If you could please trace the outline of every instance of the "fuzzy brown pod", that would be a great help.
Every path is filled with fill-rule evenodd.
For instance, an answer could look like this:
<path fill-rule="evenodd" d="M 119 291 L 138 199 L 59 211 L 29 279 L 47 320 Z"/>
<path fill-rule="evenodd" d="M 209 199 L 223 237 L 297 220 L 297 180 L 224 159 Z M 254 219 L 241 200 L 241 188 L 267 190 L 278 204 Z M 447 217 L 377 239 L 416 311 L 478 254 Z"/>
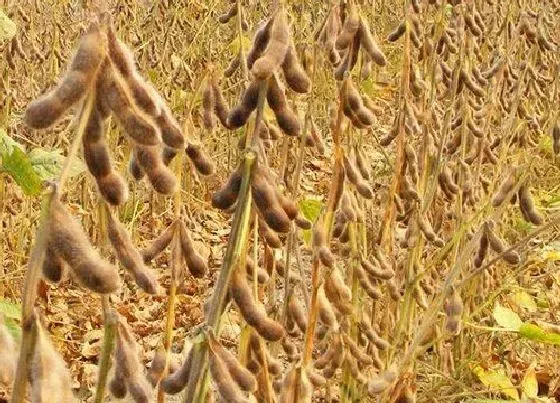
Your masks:
<path fill-rule="evenodd" d="M 291 107 L 289 106 L 285 91 L 275 73 L 268 80 L 267 100 L 268 104 L 273 111 L 275 115 L 278 125 L 286 135 L 297 137 L 301 134 L 301 124 L 297 115 Z"/>
<path fill-rule="evenodd" d="M 56 87 L 43 96 L 27 105 L 23 121 L 30 127 L 37 129 L 43 129 L 51 126 L 72 106 L 82 99 L 92 86 L 105 55 L 104 36 L 98 24 L 94 22 L 82 37 L 70 64 L 69 69 L 62 77 Z"/>
<path fill-rule="evenodd" d="M 243 169 L 243 164 L 240 164 L 238 168 L 232 173 L 225 184 L 216 192 L 212 196 L 212 206 L 222 210 L 226 210 L 233 206 L 237 199 L 239 191 L 241 186 Z"/>
<path fill-rule="evenodd" d="M 537 210 L 528 186 L 527 184 L 522 184 L 519 188 L 517 195 L 521 212 L 526 221 L 530 222 L 536 225 L 541 225 L 543 222 L 543 218 Z"/>
<path fill-rule="evenodd" d="M 257 365 L 262 367 L 266 363 L 268 370 L 271 375 L 276 376 L 280 374 L 282 370 L 282 365 L 281 361 L 273 357 L 266 347 L 265 343 L 263 342 L 255 332 L 251 332 L 249 339 L 249 345 L 251 353 L 255 356 Z"/>
<path fill-rule="evenodd" d="M 311 81 L 299 60 L 297 55 L 295 46 L 291 42 L 287 50 L 284 60 L 281 65 L 286 82 L 292 90 L 298 93 L 308 93 L 311 88 Z"/>
<path fill-rule="evenodd" d="M 215 118 L 214 113 L 215 105 L 214 92 L 211 83 L 207 82 L 203 89 L 202 94 L 202 121 L 205 128 L 210 131 L 214 129 L 215 125 Z"/>
<path fill-rule="evenodd" d="M 279 400 L 280 403 L 287 403 L 296 402 L 306 403 L 311 402 L 313 392 L 313 388 L 306 371 L 304 371 L 302 367 L 296 365 L 285 375 L 282 386 L 282 391 Z"/>
<path fill-rule="evenodd" d="M 338 327 L 336 315 L 331 304 L 326 295 L 323 284 L 317 289 L 317 305 L 318 309 L 319 319 L 323 324 L 329 328 L 333 329 Z"/>
<path fill-rule="evenodd" d="M 157 294 L 158 284 L 156 278 L 144 264 L 144 260 L 141 254 L 136 248 L 133 243 L 128 232 L 113 214 L 109 211 L 107 211 L 108 220 L 107 229 L 109 241 L 110 241 L 118 259 L 123 266 L 133 277 L 136 284 L 147 293 L 152 294 Z"/>
<path fill-rule="evenodd" d="M 284 330 L 281 324 L 268 317 L 264 306 L 258 301 L 254 300 L 250 287 L 244 275 L 244 271 L 237 268 L 232 275 L 230 283 L 230 291 L 233 298 L 247 323 L 254 328 L 265 339 L 271 341 L 279 341 L 284 335 Z"/>
<path fill-rule="evenodd" d="M 287 233 L 291 227 L 291 220 L 279 200 L 279 195 L 272 185 L 268 182 L 266 173 L 264 170 L 267 168 L 257 167 L 256 172 L 253 174 L 251 186 L 253 199 L 258 209 L 264 220 L 270 228 L 279 233 Z"/>
<path fill-rule="evenodd" d="M 483 231 L 483 232 L 480 239 L 479 248 L 475 257 L 474 262 L 474 266 L 479 269 L 482 265 L 488 251 L 489 246 L 489 242 L 488 237 L 486 231 Z"/>
<path fill-rule="evenodd" d="M 313 234 L 312 238 L 313 248 L 313 252 L 317 258 L 321 261 L 321 263 L 327 267 L 334 267 L 334 256 L 331 251 L 327 245 L 326 240 L 326 236 L 324 232 L 323 223 L 321 222 L 316 222 L 313 228 Z"/>
<path fill-rule="evenodd" d="M 364 333 L 369 341 L 375 345 L 379 350 L 387 350 L 392 345 L 387 341 L 379 336 L 378 332 L 376 331 L 371 323 L 371 319 L 365 315 L 360 322 L 359 325 L 360 328 Z"/>
<path fill-rule="evenodd" d="M 250 70 L 254 63 L 262 54 L 266 48 L 269 42 L 270 38 L 271 29 L 273 25 L 274 19 L 272 18 L 265 22 L 261 23 L 257 29 L 254 37 L 252 46 L 247 55 L 247 65 Z"/>
<path fill-rule="evenodd" d="M 149 117 L 159 130 L 163 141 L 168 146 L 175 149 L 180 149 L 184 147 L 185 139 L 180 126 L 173 116 L 171 111 L 164 100 L 153 86 L 142 78 L 136 67 L 133 52 L 122 42 L 117 37 L 112 24 L 108 31 L 108 45 L 109 55 L 112 63 L 122 78 L 122 83 L 120 83 L 123 93 L 119 96 L 124 99 L 124 95 L 128 95 L 132 100 L 131 105 L 136 107 L 145 114 L 144 118 Z M 153 141 L 145 144 L 150 145 L 156 145 Z M 126 129 L 127 123 L 122 122 Z M 121 80 L 113 76 L 116 80 L 121 81 Z M 143 120 L 139 117 L 135 118 L 139 120 Z M 133 137 L 135 135 L 128 133 Z"/>
<path fill-rule="evenodd" d="M 165 378 L 161 381 L 161 385 L 163 389 L 166 393 L 173 394 L 179 393 L 180 391 L 184 389 L 188 381 L 189 376 L 192 363 L 192 359 L 194 351 L 194 347 L 189 343 L 188 347 L 187 345 L 188 350 L 185 355 L 185 359 L 181 367 L 176 371 L 172 373 Z"/>
<path fill-rule="evenodd" d="M 499 207 L 505 200 L 508 195 L 514 188 L 517 182 L 515 172 L 510 172 L 508 175 L 499 186 L 492 199 L 492 205 L 495 207 Z"/>
<path fill-rule="evenodd" d="M 49 215 L 47 223 L 48 233 L 48 244 L 56 254 L 66 262 L 80 283 L 85 287 L 97 293 L 106 294 L 116 291 L 120 283 L 117 269 L 101 257 L 91 244 L 87 236 L 80 225 L 68 211 L 59 199 L 58 195 L 54 195 L 51 202 Z"/>
<path fill-rule="evenodd" d="M 262 56 L 255 60 L 250 70 L 257 79 L 268 79 L 273 73 L 279 69 L 287 54 L 290 42 L 288 22 L 285 10 L 282 8 L 274 15 L 272 25 L 270 29 L 270 36 L 267 45 L 262 54 Z"/>
<path fill-rule="evenodd" d="M 153 146 L 137 145 L 135 152 L 139 165 L 146 174 L 154 190 L 159 193 L 167 195 L 173 194 L 176 190 L 177 186 L 177 180 L 171 169 L 164 164 L 162 153 L 162 147 L 159 145 Z"/>
<path fill-rule="evenodd" d="M 230 111 L 229 107 L 215 79 L 213 77 L 211 84 L 213 94 L 214 104 L 214 113 L 218 118 L 220 122 L 225 128 L 229 128 L 227 119 Z"/>
<path fill-rule="evenodd" d="M 344 278 L 340 270 L 335 266 L 331 271 L 330 275 L 326 279 L 324 284 L 325 286 L 325 293 L 328 299 L 339 312 L 346 315 L 352 313 L 352 291 L 345 283 Z"/>
<path fill-rule="evenodd" d="M 172 240 L 175 229 L 175 224 L 170 225 L 155 239 L 145 248 L 141 252 L 142 258 L 146 264 L 150 262 L 166 249 Z"/>
<path fill-rule="evenodd" d="M 403 36 L 407 29 L 406 25 L 406 21 L 403 20 L 388 36 L 387 39 L 388 42 L 395 42 L 401 38 Z"/>
<path fill-rule="evenodd" d="M 214 171 L 214 165 L 210 157 L 205 154 L 200 144 L 190 142 L 187 146 L 185 150 L 186 154 L 189 158 L 195 167 L 198 172 L 202 175 L 206 176 L 211 175 Z"/>
<path fill-rule="evenodd" d="M 302 333 L 305 333 L 307 328 L 307 314 L 304 308 L 296 296 L 292 294 L 289 300 L 288 307 L 288 313 Z"/>
<path fill-rule="evenodd" d="M 347 13 L 346 18 L 342 26 L 342 30 L 336 38 L 334 45 L 337 50 L 342 50 L 348 48 L 353 40 L 355 35 L 357 34 L 360 27 L 360 22 L 361 20 L 357 6 L 353 3 L 350 3 L 347 9 Z"/>
<path fill-rule="evenodd" d="M 143 364 L 140 359 L 140 349 L 128 325 L 123 319 L 119 319 L 117 326 L 116 344 L 114 361 L 115 371 L 111 389 L 119 392 L 130 393 L 131 399 L 136 402 L 148 403 L 151 398 L 153 390 L 143 372 Z"/>
<path fill-rule="evenodd" d="M 245 266 L 247 274 L 250 279 L 253 279 L 256 273 L 258 283 L 263 284 L 267 283 L 270 277 L 267 271 L 260 266 L 262 265 L 255 264 L 254 260 L 248 256 L 246 258 L 246 262 Z"/>
<path fill-rule="evenodd" d="M 148 371 L 147 377 L 152 387 L 156 386 L 161 378 L 164 374 L 166 363 L 166 353 L 164 348 L 161 345 L 155 352 Z"/>
<path fill-rule="evenodd" d="M 283 242 L 275 231 L 274 231 L 261 219 L 259 219 L 258 231 L 259 235 L 266 243 L 270 248 L 277 249 L 281 248 L 283 246 Z"/>
<path fill-rule="evenodd" d="M 129 90 L 124 82 L 113 68 L 110 62 L 105 62 L 101 68 L 100 75 L 97 86 L 97 93 L 103 98 L 102 102 L 106 103 L 124 129 L 127 135 L 133 139 L 137 144 L 147 146 L 155 146 L 161 144 L 161 131 L 154 121 L 136 105 Z"/>
<path fill-rule="evenodd" d="M 253 374 L 243 366 L 241 364 L 234 355 L 224 348 L 218 340 L 210 333 L 208 333 L 208 342 L 210 349 L 223 363 L 229 374 L 233 380 L 239 387 L 242 391 L 253 392 L 257 389 L 257 381 Z"/>
<path fill-rule="evenodd" d="M 237 105 L 230 110 L 227 119 L 227 123 L 226 127 L 232 129 L 237 129 L 244 125 L 247 121 L 252 112 L 257 107 L 259 90 L 261 80 L 252 80 L 243 92 Z"/>
<path fill-rule="evenodd" d="M 517 265 L 520 261 L 520 257 L 518 253 L 514 250 L 508 251 L 506 252 L 507 249 L 502 239 L 493 231 L 488 223 L 484 223 L 484 230 L 488 239 L 490 248 L 494 251 L 499 254 L 503 254 L 503 258 L 508 264 L 513 265 Z"/>
<path fill-rule="evenodd" d="M 45 255 L 43 263 L 42 268 L 43 277 L 49 281 L 56 284 L 60 282 L 65 275 L 66 267 L 64 261 L 49 244 L 45 250 Z"/>
<path fill-rule="evenodd" d="M 37 339 L 30 362 L 29 372 L 28 376 L 31 384 L 31 400 L 34 402 L 70 402 L 75 400 L 72 391 L 72 382 L 70 374 L 62 357 L 55 349 L 45 331 L 36 317 L 32 325 L 36 327 Z"/>
<path fill-rule="evenodd" d="M 370 59 L 374 61 L 378 65 L 382 67 L 386 65 L 387 61 L 386 57 L 375 40 L 371 32 L 369 25 L 364 17 L 360 17 L 359 24 L 358 34 L 360 38 L 361 47 L 363 48 L 368 55 Z"/>
<path fill-rule="evenodd" d="M 552 131 L 553 147 L 553 151 L 556 156 L 560 153 L 560 126 L 557 122 L 553 127 Z"/>
<path fill-rule="evenodd" d="M 241 53 L 237 53 L 237 55 L 233 57 L 228 65 L 224 71 L 224 76 L 227 78 L 231 77 L 239 68 L 240 67 L 242 54 Z"/>
<path fill-rule="evenodd" d="M 368 384 L 368 391 L 370 395 L 375 396 L 380 394 L 386 391 L 397 378 L 398 372 L 396 367 L 394 364 L 370 380 Z"/>
<path fill-rule="evenodd" d="M 180 246 L 183 258 L 191 274 L 196 278 L 202 278 L 208 271 L 207 264 L 200 254 L 195 250 L 194 243 L 190 236 L 189 232 L 183 221 L 180 221 L 178 225 Z"/>

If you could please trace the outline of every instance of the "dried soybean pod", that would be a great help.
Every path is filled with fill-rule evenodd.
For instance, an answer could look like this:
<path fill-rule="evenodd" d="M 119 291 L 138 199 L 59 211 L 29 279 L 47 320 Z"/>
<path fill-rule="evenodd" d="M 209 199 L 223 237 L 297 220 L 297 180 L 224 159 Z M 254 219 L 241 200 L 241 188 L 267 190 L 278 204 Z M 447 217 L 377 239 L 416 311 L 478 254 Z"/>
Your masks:
<path fill-rule="evenodd" d="M 134 246 L 127 231 L 111 212 L 107 210 L 108 220 L 107 229 L 108 233 L 108 237 L 112 245 L 118 259 L 126 270 L 132 275 L 137 285 L 148 293 L 153 294 L 157 292 L 158 283 L 154 276 L 144 264 L 142 256 Z"/>
<path fill-rule="evenodd" d="M 272 27 L 270 29 L 270 38 L 266 48 L 261 56 L 254 63 L 251 68 L 251 71 L 256 78 L 263 79 L 267 79 L 280 67 L 286 56 L 289 45 L 289 31 L 286 13 L 284 9 L 282 8 L 277 11 L 273 19 Z"/>
<path fill-rule="evenodd" d="M 305 230 L 310 230 L 312 226 L 311 222 L 306 218 L 298 214 L 295 219 L 294 221 L 297 227 L 298 227 Z"/>
<path fill-rule="evenodd" d="M 553 150 L 555 155 L 558 155 L 560 152 L 560 124 L 556 123 L 553 128 L 552 132 L 553 144 Z"/>
<path fill-rule="evenodd" d="M 259 219 L 258 234 L 264 239 L 266 243 L 270 248 L 277 249 L 282 247 L 283 243 L 277 233 L 271 229 L 264 221 Z"/>
<path fill-rule="evenodd" d="M 151 146 L 160 144 L 161 140 L 161 133 L 159 128 L 151 118 L 140 110 L 134 102 L 130 93 L 123 80 L 118 78 L 118 73 L 114 71 L 110 63 L 105 63 L 101 68 L 99 83 L 98 94 L 103 97 L 103 101 L 107 104 L 123 127 L 127 135 L 131 137 L 135 142 L 142 145 Z"/>
<path fill-rule="evenodd" d="M 240 51 L 236 56 L 232 59 L 231 60 L 227 67 L 224 71 L 224 76 L 227 78 L 231 77 L 235 71 L 237 71 L 240 65 L 242 55 Z"/>
<path fill-rule="evenodd" d="M 82 140 L 84 158 L 89 171 L 92 175 L 96 178 L 108 175 L 112 170 L 111 159 L 109 154 L 109 150 L 106 143 L 103 138 L 104 134 L 103 121 L 100 114 L 96 108 L 93 108 L 90 113 L 86 126 Z"/>
<path fill-rule="evenodd" d="M 311 86 L 311 82 L 306 72 L 300 63 L 294 45 L 290 42 L 285 58 L 281 66 L 287 83 L 290 88 L 296 92 L 301 93 L 306 93 L 310 91 Z"/>
<path fill-rule="evenodd" d="M 207 82 L 203 90 L 202 95 L 203 122 L 204 126 L 207 130 L 213 130 L 215 126 L 215 122 L 214 113 L 215 104 L 214 93 L 210 82 Z"/>
<path fill-rule="evenodd" d="M 520 257 L 518 253 L 514 250 L 503 253 L 505 252 L 506 248 L 502 240 L 494 233 L 490 227 L 486 223 L 486 231 L 490 247 L 498 254 L 504 253 L 503 254 L 503 258 L 506 262 L 511 265 L 517 265 L 520 261 Z"/>
<path fill-rule="evenodd" d="M 127 185 L 123 178 L 117 171 L 113 170 L 107 175 L 102 177 L 98 177 L 96 180 L 99 191 L 104 199 L 111 205 L 121 205 L 127 200 L 128 196 L 128 190 Z"/>
<path fill-rule="evenodd" d="M 338 326 L 336 316 L 332 306 L 326 296 L 323 284 L 317 289 L 317 302 L 319 317 L 319 319 L 323 324 L 332 329 Z"/>
<path fill-rule="evenodd" d="M 254 328 L 265 339 L 271 341 L 279 341 L 284 335 L 284 330 L 282 325 L 267 316 L 264 306 L 259 302 L 254 300 L 252 294 L 251 290 L 244 277 L 243 272 L 238 269 L 232 274 L 230 285 L 230 291 L 233 298 L 247 323 Z"/>
<path fill-rule="evenodd" d="M 75 401 L 72 391 L 70 374 L 62 357 L 55 349 L 45 331 L 34 314 L 33 323 L 29 326 L 35 326 L 37 333 L 37 341 L 29 362 L 28 376 L 31 386 L 30 397 L 32 402 L 36 402 L 63 401 L 68 402 Z M 3 366 L 7 364 L 3 361 Z"/>
<path fill-rule="evenodd" d="M 360 176 L 358 171 L 352 162 L 348 157 L 349 156 L 344 155 L 344 168 L 346 175 L 346 176 L 351 183 L 355 185 L 359 182 L 360 182 L 362 178 Z"/>
<path fill-rule="evenodd" d="M 252 373 L 240 364 L 236 357 L 224 348 L 220 343 L 210 332 L 208 335 L 208 341 L 211 351 L 219 357 L 232 378 L 243 391 L 254 392 L 257 388 L 257 381 Z"/>
<path fill-rule="evenodd" d="M 484 230 L 481 236 L 479 247 L 474 261 L 474 265 L 477 269 L 481 267 L 488 250 L 489 244 L 489 242 L 487 234 L 485 230 Z"/>
<path fill-rule="evenodd" d="M 274 75 L 268 79 L 267 101 L 269 106 L 274 112 L 278 125 L 284 133 L 290 136 L 299 136 L 301 133 L 301 125 L 296 114 L 289 105 L 284 90 L 281 86 L 279 81 L 276 75 Z"/>
<path fill-rule="evenodd" d="M 395 42 L 402 37 L 402 36 L 406 31 L 406 21 L 404 20 L 388 35 L 387 40 L 389 42 Z"/>
<path fill-rule="evenodd" d="M 136 151 L 134 149 L 130 157 L 128 169 L 131 174 L 136 181 L 140 181 L 145 175 L 144 171 L 143 170 L 140 166 L 136 155 Z"/>
<path fill-rule="evenodd" d="M 527 184 L 520 185 L 518 192 L 518 197 L 520 209 L 524 218 L 528 221 L 536 225 L 541 225 L 543 222 L 543 218 L 536 209 L 535 205 Z"/>
<path fill-rule="evenodd" d="M 214 165 L 211 160 L 204 152 L 200 144 L 190 143 L 186 147 L 185 151 L 188 156 L 199 173 L 206 176 L 211 175 L 214 171 Z"/>
<path fill-rule="evenodd" d="M 444 303 L 444 311 L 447 316 L 458 316 L 462 315 L 463 311 L 463 302 L 459 294 L 455 288 L 453 288 L 450 294 L 447 298 Z"/>
<path fill-rule="evenodd" d="M 153 146 L 137 145 L 136 154 L 139 164 L 147 175 L 152 186 L 158 193 L 165 194 L 171 194 L 175 192 L 177 185 L 176 177 L 173 173 L 163 162 L 161 146 Z"/>
<path fill-rule="evenodd" d="M 307 316 L 305 311 L 303 307 L 296 297 L 292 295 L 289 301 L 288 309 L 290 314 L 298 328 L 304 333 L 306 332 L 307 324 Z"/>
<path fill-rule="evenodd" d="M 119 286 L 119 277 L 116 268 L 101 258 L 99 254 L 93 247 L 80 225 L 72 216 L 58 198 L 56 194 L 52 200 L 48 219 L 49 237 L 48 242 L 61 258 L 67 263 L 82 285 L 95 292 L 104 294 L 116 291 Z"/>
<path fill-rule="evenodd" d="M 243 394 L 239 386 L 235 383 L 221 358 L 214 353 L 212 351 L 209 356 L 209 370 L 212 378 L 220 395 L 225 401 L 235 403 L 244 403 L 248 401 Z"/>
<path fill-rule="evenodd" d="M 340 270 L 335 266 L 325 281 L 325 293 L 328 299 L 338 311 L 345 315 L 352 313 L 352 306 L 351 301 L 352 297 L 352 293 L 349 287 L 345 283 Z"/>
<path fill-rule="evenodd" d="M 499 207 L 505 200 L 505 199 L 514 187 L 517 181 L 516 182 L 515 172 L 510 172 L 508 175 L 500 185 L 497 190 L 492 199 L 492 203 L 493 207 Z"/>
<path fill-rule="evenodd" d="M 187 353 L 184 361 L 181 367 L 176 371 L 162 380 L 161 385 L 163 389 L 166 393 L 173 394 L 179 393 L 180 391 L 184 389 L 188 381 L 189 376 L 192 363 L 192 358 L 194 350 L 194 347 L 191 345 Z"/>
<path fill-rule="evenodd" d="M 63 276 L 65 272 L 64 261 L 49 244 L 45 251 L 45 255 L 42 267 L 42 272 L 44 277 L 48 280 L 53 283 L 59 283 Z"/>
<path fill-rule="evenodd" d="M 156 351 L 150 365 L 147 376 L 149 381 L 154 388 L 157 385 L 162 376 L 164 372 L 166 363 L 165 349 L 161 345 Z"/>
<path fill-rule="evenodd" d="M 284 233 L 289 232 L 291 225 L 291 221 L 279 202 L 274 188 L 268 183 L 262 170 L 259 166 L 253 176 L 251 185 L 254 202 L 261 213 L 268 226 L 277 232 Z"/>
<path fill-rule="evenodd" d="M 349 3 L 347 10 L 347 15 L 345 20 L 342 26 L 342 29 L 335 42 L 335 48 L 338 50 L 347 49 L 357 33 L 360 26 L 360 17 L 358 9 L 354 3 Z"/>
<path fill-rule="evenodd" d="M 370 58 L 372 60 L 377 64 L 382 67 L 386 65 L 387 63 L 386 57 L 380 49 L 371 32 L 369 25 L 366 20 L 362 17 L 360 17 L 358 34 L 360 37 L 360 42 L 362 47 L 366 51 Z"/>
<path fill-rule="evenodd" d="M 212 79 L 212 88 L 214 100 L 214 112 L 218 118 L 220 122 L 224 127 L 229 128 L 228 125 L 227 120 L 229 113 L 229 108 L 216 81 Z"/>
<path fill-rule="evenodd" d="M 228 209 L 236 202 L 240 188 L 242 179 L 242 170 L 243 164 L 241 164 L 230 176 L 227 181 L 218 191 L 213 194 L 212 199 L 212 206 L 219 209 L 224 210 Z"/>
<path fill-rule="evenodd" d="M 126 382 L 122 374 L 122 371 L 116 371 L 113 377 L 109 383 L 109 389 L 111 393 L 115 398 L 119 399 L 123 399 L 126 395 L 128 390 L 127 389 Z"/>
<path fill-rule="evenodd" d="M 369 167 L 368 167 L 364 156 L 360 149 L 356 146 L 355 151 L 356 151 L 355 156 L 356 154 L 356 164 L 361 175 L 366 181 L 369 181 L 371 176 L 370 172 Z"/>
<path fill-rule="evenodd" d="M 237 15 L 238 10 L 237 8 L 237 4 L 233 3 L 230 7 L 227 12 L 224 13 L 219 15 L 218 20 L 220 23 L 224 24 L 228 23 L 230 19 Z"/>
<path fill-rule="evenodd" d="M 247 65 L 250 70 L 254 63 L 262 54 L 266 48 L 267 44 L 269 43 L 271 30 L 274 21 L 273 17 L 265 22 L 261 23 L 255 34 L 252 47 L 249 51 L 247 55 Z"/>
<path fill-rule="evenodd" d="M 227 128 L 236 129 L 244 125 L 252 112 L 257 106 L 260 80 L 252 80 L 249 85 L 244 91 L 241 96 L 238 105 L 231 109 L 227 118 Z"/>
<path fill-rule="evenodd" d="M 25 112 L 24 121 L 30 127 L 37 129 L 47 128 L 54 124 L 62 115 L 67 110 L 84 96 L 94 82 L 105 53 L 103 34 L 98 24 L 92 24 L 81 39 L 76 52 L 72 59 L 69 69 L 60 80 L 57 86 L 46 94 L 28 105 Z"/>
<path fill-rule="evenodd" d="M 170 243 L 172 239 L 175 225 L 171 224 L 154 240 L 150 244 L 149 246 L 141 251 L 144 263 L 148 263 L 160 254 Z"/>
<path fill-rule="evenodd" d="M 180 237 L 180 244 L 183 257 L 191 274 L 197 278 L 201 278 L 207 273 L 208 269 L 207 265 L 203 258 L 197 253 L 193 246 L 193 242 L 183 221 L 180 221 L 178 225 L 179 225 Z"/>

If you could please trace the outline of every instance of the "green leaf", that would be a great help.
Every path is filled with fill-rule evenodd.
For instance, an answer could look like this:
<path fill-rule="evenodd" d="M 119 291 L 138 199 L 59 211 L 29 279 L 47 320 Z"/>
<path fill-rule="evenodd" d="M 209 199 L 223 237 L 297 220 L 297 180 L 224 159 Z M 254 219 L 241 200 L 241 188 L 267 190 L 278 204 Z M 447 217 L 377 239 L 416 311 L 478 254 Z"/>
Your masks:
<path fill-rule="evenodd" d="M 2 170 L 9 174 L 21 188 L 22 188 L 26 195 L 35 195 L 39 194 L 42 188 L 42 182 L 40 178 L 34 170 L 30 160 L 26 154 L 19 148 L 14 148 L 11 154 L 6 154 L 2 156 Z"/>
<path fill-rule="evenodd" d="M 547 344 L 560 345 L 560 334 L 553 333 L 549 333 L 537 325 L 527 323 L 523 323 L 519 328 L 519 335 L 522 337 L 530 340 Z"/>
<path fill-rule="evenodd" d="M 21 326 L 12 319 L 10 318 L 5 318 L 4 320 L 4 324 L 6 328 L 11 335 L 15 340 L 20 340 L 21 338 Z"/>
<path fill-rule="evenodd" d="M 17 29 L 16 24 L 6 15 L 2 9 L 0 9 L 0 43 L 11 40 L 15 36 Z"/>
<path fill-rule="evenodd" d="M 24 150 L 23 146 L 10 137 L 7 133 L 4 128 L 0 128 L 0 156 L 8 155 L 12 153 L 14 148 L 18 148 L 22 150 Z"/>
<path fill-rule="evenodd" d="M 535 367 L 535 363 L 532 363 L 527 370 L 521 383 L 522 391 L 525 396 L 532 399 L 537 398 L 538 394 L 538 382 L 536 378 Z"/>
<path fill-rule="evenodd" d="M 49 180 L 58 177 L 65 161 L 66 157 L 62 155 L 60 150 L 47 151 L 39 148 L 34 148 L 28 155 L 34 170 L 41 180 Z M 75 157 L 69 169 L 69 178 L 81 174 L 85 169 L 85 165 L 79 158 Z"/>
<path fill-rule="evenodd" d="M 320 201 L 313 199 L 308 198 L 300 201 L 299 204 L 300 211 L 301 211 L 305 218 L 312 222 L 315 222 L 319 215 L 321 211 L 323 205 Z"/>
<path fill-rule="evenodd" d="M 494 370 L 486 370 L 479 366 L 475 366 L 473 369 L 474 374 L 476 375 L 483 385 L 500 392 L 504 395 L 514 400 L 519 400 L 519 394 L 517 390 L 513 385 L 511 381 L 502 368 Z"/>
<path fill-rule="evenodd" d="M 235 36 L 235 38 L 230 42 L 229 47 L 230 50 L 233 55 L 237 55 L 239 53 L 240 45 L 241 43 L 243 46 L 243 48 L 245 52 L 249 49 L 251 48 L 252 44 L 251 40 L 246 36 L 245 35 L 241 35 L 241 42 L 239 36 Z"/>
<path fill-rule="evenodd" d="M 17 319 L 21 319 L 21 310 L 19 304 L 15 304 L 5 300 L 0 300 L 0 314 L 3 314 L 6 318 Z"/>
<path fill-rule="evenodd" d="M 512 296 L 512 302 L 516 305 L 527 310 L 529 312 L 537 312 L 537 305 L 533 297 L 524 291 L 519 291 Z"/>
<path fill-rule="evenodd" d="M 493 316 L 497 323 L 501 326 L 509 329 L 518 330 L 523 323 L 517 314 L 508 308 L 504 307 L 497 302 L 493 311 Z"/>

